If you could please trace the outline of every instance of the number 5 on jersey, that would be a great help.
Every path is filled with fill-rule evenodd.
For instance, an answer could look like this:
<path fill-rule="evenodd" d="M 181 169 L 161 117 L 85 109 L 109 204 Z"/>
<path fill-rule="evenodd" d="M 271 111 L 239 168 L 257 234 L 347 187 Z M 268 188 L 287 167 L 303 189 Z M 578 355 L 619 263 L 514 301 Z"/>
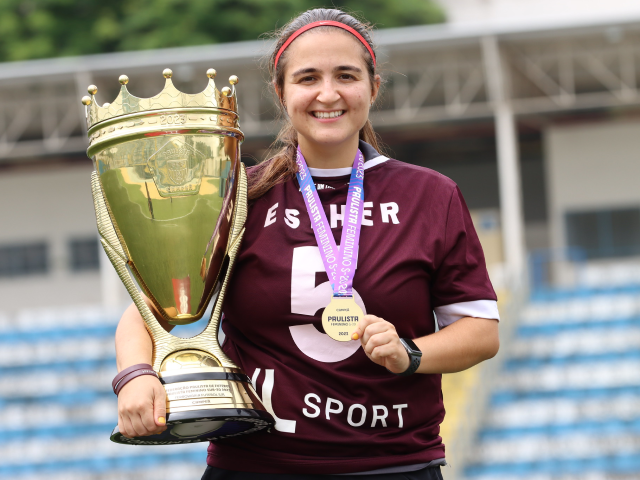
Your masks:
<path fill-rule="evenodd" d="M 320 310 L 326 307 L 333 293 L 329 280 L 316 286 L 316 273 L 325 271 L 318 246 L 305 246 L 293 248 L 291 284 L 291 313 L 312 316 Z M 360 342 L 337 342 L 325 334 L 318 331 L 313 324 L 291 326 L 290 331 L 296 346 L 307 356 L 317 361 L 328 363 L 342 361 L 355 353 L 360 346 Z M 360 306 L 366 316 L 366 310 L 360 294 L 354 288 L 353 293 L 356 304 Z M 357 254 L 356 256 L 356 269 L 357 267 Z"/>

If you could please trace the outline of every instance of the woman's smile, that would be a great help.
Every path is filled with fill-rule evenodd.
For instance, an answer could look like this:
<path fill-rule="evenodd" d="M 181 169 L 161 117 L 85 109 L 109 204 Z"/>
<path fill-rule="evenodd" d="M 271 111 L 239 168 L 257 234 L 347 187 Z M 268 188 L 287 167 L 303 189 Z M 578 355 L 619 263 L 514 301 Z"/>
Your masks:
<path fill-rule="evenodd" d="M 323 123 L 327 123 L 332 121 L 336 121 L 342 116 L 343 116 L 346 111 L 344 110 L 335 110 L 333 111 L 312 111 L 311 114 L 317 119 L 323 122 Z"/>

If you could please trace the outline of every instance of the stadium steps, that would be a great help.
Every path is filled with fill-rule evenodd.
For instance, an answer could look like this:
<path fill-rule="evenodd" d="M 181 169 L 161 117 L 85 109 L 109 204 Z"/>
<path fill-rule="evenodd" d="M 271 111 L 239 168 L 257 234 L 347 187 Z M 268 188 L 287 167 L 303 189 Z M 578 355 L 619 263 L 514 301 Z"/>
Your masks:
<path fill-rule="evenodd" d="M 459 471 L 466 459 L 467 440 L 466 436 L 473 432 L 478 419 L 476 418 L 478 411 L 477 405 L 478 401 L 476 397 L 479 391 L 484 390 L 480 384 L 482 380 L 489 372 L 487 365 L 483 363 L 461 372 L 442 375 L 442 390 L 446 414 L 440 429 L 440 433 L 446 448 L 447 461 L 452 469 L 444 469 L 445 478 L 455 478 L 459 475 Z M 507 291 L 499 291 L 498 296 L 498 305 L 502 316 L 511 298 Z"/>
<path fill-rule="evenodd" d="M 571 480 L 576 479 L 599 480 L 640 479 L 640 289 L 636 284 L 617 288 L 547 292 L 535 294 L 522 313 L 514 339 L 507 347 L 507 356 L 501 370 L 493 383 L 494 389 L 471 455 L 472 461 L 466 465 L 464 478 L 468 480 Z"/>
<path fill-rule="evenodd" d="M 442 388 L 446 414 L 440 429 L 440 434 L 445 445 L 456 441 L 456 436 L 464 423 L 470 399 L 470 393 L 474 391 L 480 376 L 478 370 L 482 367 L 478 366 L 462 372 L 451 374 L 444 374 L 442 377 Z M 450 462 L 455 461 L 450 458 Z"/>

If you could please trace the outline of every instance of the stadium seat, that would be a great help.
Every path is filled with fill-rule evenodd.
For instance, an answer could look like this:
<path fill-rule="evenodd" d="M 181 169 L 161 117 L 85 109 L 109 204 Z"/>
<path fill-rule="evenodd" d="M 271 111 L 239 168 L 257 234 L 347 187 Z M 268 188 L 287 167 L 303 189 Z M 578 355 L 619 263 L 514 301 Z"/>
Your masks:
<path fill-rule="evenodd" d="M 634 477 L 640 470 L 640 290 L 637 282 L 627 285 L 620 281 L 607 289 L 601 284 L 572 291 L 536 292 L 523 310 L 512 342 L 506 346 L 506 359 L 494 384 L 490 402 L 465 474 L 465 479 L 484 480 L 530 479 L 534 480 L 597 479 Z"/>
<path fill-rule="evenodd" d="M 14 316 L 0 315 L 0 437 L 0 479 L 34 480 L 44 478 L 58 480 L 100 480 L 191 479 L 200 477 L 205 468 L 206 444 L 162 446 L 124 446 L 110 442 L 109 435 L 117 421 L 117 401 L 111 390 L 111 380 L 116 373 L 114 339 L 119 313 L 110 315 L 95 307 L 59 309 L 23 311 Z M 180 329 L 183 336 L 193 336 L 203 326 L 198 324 Z"/>

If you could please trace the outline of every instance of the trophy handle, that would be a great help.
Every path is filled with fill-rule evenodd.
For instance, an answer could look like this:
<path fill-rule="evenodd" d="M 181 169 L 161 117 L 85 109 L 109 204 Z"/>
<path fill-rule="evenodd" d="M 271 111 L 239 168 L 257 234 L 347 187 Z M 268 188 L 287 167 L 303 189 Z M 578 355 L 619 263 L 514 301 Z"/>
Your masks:
<path fill-rule="evenodd" d="M 221 348 L 218 341 L 218 332 L 222 311 L 222 307 L 227 287 L 240 247 L 245 230 L 245 224 L 248 212 L 248 181 L 244 164 L 240 163 L 237 189 L 236 196 L 236 207 L 234 211 L 234 216 L 229 239 L 229 248 L 227 253 L 229 260 L 223 283 L 215 301 L 214 308 L 207 327 L 199 334 L 189 339 L 189 342 L 201 342 L 207 345 L 206 351 L 212 354 L 219 360 L 223 367 L 232 368 L 238 368 L 232 360 L 228 358 Z M 194 343 L 189 343 L 192 345 L 197 345 Z"/>
<path fill-rule="evenodd" d="M 230 235 L 228 252 L 229 262 L 220 291 L 216 299 L 212 315 L 207 326 L 200 334 L 187 339 L 176 337 L 167 332 L 158 322 L 138 288 L 127 266 L 130 260 L 115 230 L 105 198 L 98 172 L 94 171 L 91 175 L 91 183 L 98 230 L 101 237 L 100 241 L 108 257 L 141 315 L 152 340 L 153 346 L 152 367 L 159 373 L 163 360 L 172 353 L 183 350 L 200 350 L 213 356 L 220 362 L 222 367 L 238 369 L 235 363 L 225 355 L 218 343 L 217 334 L 222 312 L 222 306 L 228 283 L 240 246 L 244 231 L 244 225 L 247 214 L 247 178 L 244 165 L 240 164 L 239 174 L 233 223 Z"/>

